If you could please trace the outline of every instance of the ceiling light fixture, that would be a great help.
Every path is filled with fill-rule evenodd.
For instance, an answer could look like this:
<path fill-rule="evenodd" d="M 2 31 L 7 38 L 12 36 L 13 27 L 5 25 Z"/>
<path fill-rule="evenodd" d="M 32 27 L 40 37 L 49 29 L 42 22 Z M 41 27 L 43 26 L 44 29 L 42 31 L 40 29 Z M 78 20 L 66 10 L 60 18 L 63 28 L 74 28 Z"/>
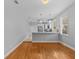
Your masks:
<path fill-rule="evenodd" d="M 41 0 L 44 5 L 47 5 L 48 4 L 48 0 Z"/>
<path fill-rule="evenodd" d="M 14 3 L 18 4 L 20 3 L 16 0 L 14 0 Z"/>

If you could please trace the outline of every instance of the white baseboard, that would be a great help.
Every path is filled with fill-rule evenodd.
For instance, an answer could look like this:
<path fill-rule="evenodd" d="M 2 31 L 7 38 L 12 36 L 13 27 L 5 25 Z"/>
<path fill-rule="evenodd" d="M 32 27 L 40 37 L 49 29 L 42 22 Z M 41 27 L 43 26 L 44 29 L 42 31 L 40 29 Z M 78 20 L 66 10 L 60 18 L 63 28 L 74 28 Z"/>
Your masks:
<path fill-rule="evenodd" d="M 61 41 L 33 41 L 31 42 L 38 43 L 60 43 L 69 48 L 75 51 L 75 49 L 67 44 Z M 23 43 L 23 41 L 27 41 L 28 43 L 29 40 L 28 39 L 26 40 L 26 38 L 18 44 L 5 55 L 4 58 L 5 58 L 9 55 L 19 46 L 21 46 L 19 45 Z"/>
<path fill-rule="evenodd" d="M 31 41 L 34 43 L 60 43 L 69 48 L 75 51 L 75 48 L 72 47 L 64 42 L 60 41 L 33 41 L 29 39 L 23 41 L 28 41 L 26 42 Z"/>
<path fill-rule="evenodd" d="M 75 51 L 75 48 L 72 47 L 64 42 L 60 41 L 32 41 L 35 43 L 60 43 L 65 46 Z"/>
<path fill-rule="evenodd" d="M 22 41 L 32 41 L 32 36 L 27 36 L 29 37 L 24 37 L 26 38 Z"/>
<path fill-rule="evenodd" d="M 25 40 L 23 40 L 19 43 L 13 48 L 6 54 L 4 55 L 4 59 L 5 58 L 11 54 L 16 48 L 20 46 L 20 44 L 21 44 L 25 41 L 30 41 L 28 40 L 29 38 L 27 36 L 23 39 Z"/>
<path fill-rule="evenodd" d="M 75 51 L 75 48 L 72 47 L 64 42 L 60 41 L 34 41 L 34 43 L 60 43 L 65 46 Z"/>
<path fill-rule="evenodd" d="M 65 46 L 75 51 L 75 48 L 74 48 L 67 44 L 61 41 L 58 42 Z"/>
<path fill-rule="evenodd" d="M 58 43 L 60 41 L 31 41 L 34 43 Z"/>
<path fill-rule="evenodd" d="M 4 55 L 4 59 L 5 58 L 11 54 L 16 48 L 20 46 L 21 43 L 22 45 L 23 41 L 22 41 L 13 48 L 6 54 Z"/>

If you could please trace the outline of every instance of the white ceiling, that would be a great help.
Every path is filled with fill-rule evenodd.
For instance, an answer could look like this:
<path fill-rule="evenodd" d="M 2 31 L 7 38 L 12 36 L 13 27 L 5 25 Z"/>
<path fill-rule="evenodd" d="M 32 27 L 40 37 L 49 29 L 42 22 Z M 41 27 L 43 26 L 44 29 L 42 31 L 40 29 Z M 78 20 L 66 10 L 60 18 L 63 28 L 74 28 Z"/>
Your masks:
<path fill-rule="evenodd" d="M 19 16 L 23 17 L 23 19 L 27 17 L 34 17 L 41 18 L 40 13 L 44 14 L 41 16 L 43 17 L 48 17 L 50 15 L 54 16 L 53 17 L 60 13 L 62 11 L 74 2 L 74 0 L 49 0 L 49 1 L 48 5 L 43 5 L 41 1 L 42 0 L 16 0 L 20 3 L 19 4 L 15 4 L 14 1 L 15 0 L 5 0 L 5 12 L 9 14 L 6 15 L 13 13 L 11 14 L 16 14 L 14 13 L 18 14 L 16 16 L 18 15 L 19 18 Z"/>

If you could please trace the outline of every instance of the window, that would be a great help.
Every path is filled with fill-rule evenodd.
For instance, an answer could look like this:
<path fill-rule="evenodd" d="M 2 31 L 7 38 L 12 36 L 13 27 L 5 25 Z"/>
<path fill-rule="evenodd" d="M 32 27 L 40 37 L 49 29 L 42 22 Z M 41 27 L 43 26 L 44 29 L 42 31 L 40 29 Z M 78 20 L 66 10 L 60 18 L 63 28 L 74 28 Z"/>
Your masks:
<path fill-rule="evenodd" d="M 69 20 L 67 16 L 64 16 L 62 20 L 62 34 L 68 34 L 68 22 Z"/>
<path fill-rule="evenodd" d="M 52 26 L 51 24 L 52 28 L 52 32 L 57 32 L 56 25 L 56 19 L 53 19 L 52 22 Z"/>
<path fill-rule="evenodd" d="M 42 22 L 38 21 L 40 22 L 37 27 L 38 28 L 38 32 L 57 32 L 56 27 L 56 19 L 48 19 L 50 20 L 40 21 Z"/>

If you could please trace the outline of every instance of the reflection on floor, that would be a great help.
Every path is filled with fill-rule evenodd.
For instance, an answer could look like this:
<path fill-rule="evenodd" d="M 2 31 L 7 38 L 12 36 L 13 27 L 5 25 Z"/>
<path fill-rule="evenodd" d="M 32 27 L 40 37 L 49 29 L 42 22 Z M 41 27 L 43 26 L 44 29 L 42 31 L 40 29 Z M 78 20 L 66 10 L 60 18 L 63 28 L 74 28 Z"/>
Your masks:
<path fill-rule="evenodd" d="M 13 53 L 9 55 L 6 59 L 75 59 L 75 52 L 72 50 L 66 47 L 59 43 L 27 43 L 25 42 L 21 44 Z"/>

